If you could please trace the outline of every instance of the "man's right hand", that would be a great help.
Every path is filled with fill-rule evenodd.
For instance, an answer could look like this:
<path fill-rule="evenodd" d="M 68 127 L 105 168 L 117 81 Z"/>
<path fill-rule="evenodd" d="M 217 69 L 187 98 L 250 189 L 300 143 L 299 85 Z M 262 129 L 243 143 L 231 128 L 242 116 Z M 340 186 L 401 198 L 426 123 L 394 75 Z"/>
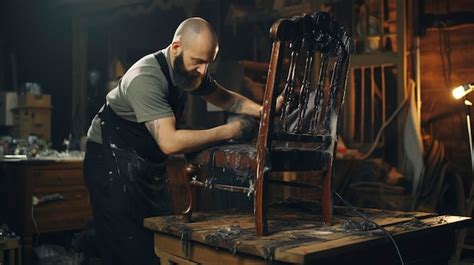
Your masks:
<path fill-rule="evenodd" d="M 255 136 L 258 129 L 259 124 L 258 120 L 252 117 L 242 115 L 236 120 L 227 124 L 229 126 L 230 138 L 234 140 L 245 141 L 250 141 Z"/>

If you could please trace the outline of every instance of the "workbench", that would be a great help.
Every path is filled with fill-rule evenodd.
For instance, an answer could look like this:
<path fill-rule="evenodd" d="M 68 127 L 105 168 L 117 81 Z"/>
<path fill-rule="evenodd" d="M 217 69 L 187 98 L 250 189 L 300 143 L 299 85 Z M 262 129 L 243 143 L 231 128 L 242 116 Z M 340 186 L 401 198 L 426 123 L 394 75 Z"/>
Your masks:
<path fill-rule="evenodd" d="M 333 225 L 324 227 L 319 208 L 305 203 L 293 202 L 282 204 L 270 210 L 269 226 L 270 236 L 260 237 L 255 235 L 254 216 L 250 213 L 195 213 L 191 223 L 183 223 L 178 216 L 151 217 L 144 220 L 145 227 L 154 231 L 155 237 L 155 253 L 161 258 L 161 264 L 227 264 L 332 264 L 401 264 L 396 249 L 386 234 L 345 207 L 335 207 Z M 438 215 L 430 213 L 386 211 L 371 209 L 359 209 L 394 236 L 405 264 L 446 264 L 453 252 L 455 229 L 471 224 L 471 218 L 454 216 Z"/>

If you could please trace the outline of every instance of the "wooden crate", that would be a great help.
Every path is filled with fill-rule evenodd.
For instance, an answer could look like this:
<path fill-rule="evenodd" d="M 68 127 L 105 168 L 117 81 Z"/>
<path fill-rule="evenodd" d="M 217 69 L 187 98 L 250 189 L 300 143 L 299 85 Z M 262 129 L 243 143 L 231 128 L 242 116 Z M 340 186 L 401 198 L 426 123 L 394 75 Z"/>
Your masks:
<path fill-rule="evenodd" d="M 18 97 L 18 106 L 21 107 L 31 107 L 46 108 L 50 108 L 51 106 L 51 96 L 47 94 L 39 94 L 39 95 L 31 93 L 23 93 L 25 94 L 20 94 Z"/>
<path fill-rule="evenodd" d="M 21 265 L 21 251 L 19 239 L 15 238 L 11 239 L 10 238 L 6 239 L 0 239 L 0 265 Z"/>
<path fill-rule="evenodd" d="M 19 107 L 12 110 L 13 112 L 13 136 L 17 138 L 21 138 L 26 139 L 30 135 L 35 135 L 42 139 L 50 141 L 51 137 L 51 108 L 22 107 Z"/>

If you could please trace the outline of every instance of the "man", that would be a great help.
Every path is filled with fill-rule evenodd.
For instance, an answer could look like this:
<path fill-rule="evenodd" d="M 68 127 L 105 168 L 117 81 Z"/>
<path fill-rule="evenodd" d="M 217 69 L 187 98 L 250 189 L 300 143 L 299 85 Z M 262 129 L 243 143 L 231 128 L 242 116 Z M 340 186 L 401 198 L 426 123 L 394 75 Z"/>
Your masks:
<path fill-rule="evenodd" d="M 93 120 L 88 132 L 87 152 L 84 162 L 84 176 L 89 191 L 97 236 L 102 250 L 104 264 L 132 264 L 141 265 L 158 264 L 153 249 L 153 233 L 143 228 L 143 218 L 151 216 L 172 214 L 166 184 L 164 161 L 168 155 L 190 152 L 231 139 L 240 139 L 248 126 L 244 119 L 206 130 L 181 130 L 176 127 L 182 112 L 185 93 L 200 96 L 211 103 L 233 113 L 244 114 L 258 118 L 261 106 L 238 94 L 225 89 L 208 74 L 208 65 L 215 60 L 218 50 L 218 42 L 216 34 L 208 22 L 200 18 L 189 18 L 181 23 L 177 29 L 171 44 L 166 48 L 154 54 L 147 55 L 135 63 L 120 80 L 119 85 L 106 96 L 106 103 Z"/>

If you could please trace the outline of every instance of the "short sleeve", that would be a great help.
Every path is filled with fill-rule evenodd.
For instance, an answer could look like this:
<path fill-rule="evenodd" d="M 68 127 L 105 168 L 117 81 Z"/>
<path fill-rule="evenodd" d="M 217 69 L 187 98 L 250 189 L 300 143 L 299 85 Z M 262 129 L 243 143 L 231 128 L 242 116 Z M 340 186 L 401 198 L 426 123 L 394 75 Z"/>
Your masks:
<path fill-rule="evenodd" d="M 210 94 L 216 90 L 217 88 L 217 83 L 215 79 L 209 74 L 207 74 L 200 86 L 199 88 L 191 92 L 192 95 L 205 96 Z"/>
<path fill-rule="evenodd" d="M 162 118 L 175 116 L 174 115 L 173 111 L 168 101 L 168 84 L 151 75 L 137 75 L 130 83 L 125 91 L 128 100 L 135 114 L 138 123 L 145 122 Z"/>

